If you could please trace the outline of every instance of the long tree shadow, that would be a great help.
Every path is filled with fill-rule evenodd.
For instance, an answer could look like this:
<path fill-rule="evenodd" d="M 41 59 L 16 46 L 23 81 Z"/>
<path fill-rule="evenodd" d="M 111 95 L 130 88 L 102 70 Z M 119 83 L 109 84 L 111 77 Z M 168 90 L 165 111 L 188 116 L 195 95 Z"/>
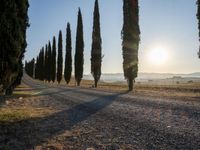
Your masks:
<path fill-rule="evenodd" d="M 70 109 L 64 110 L 54 114 L 48 116 L 43 118 L 36 118 L 18 122 L 3 124 L 0 123 L 0 149 L 4 148 L 8 145 L 10 149 L 21 149 L 19 150 L 33 148 L 34 146 L 39 144 L 45 141 L 50 138 L 62 133 L 67 130 L 71 130 L 75 125 L 85 120 L 92 115 L 96 113 L 104 108 L 108 106 L 114 101 L 115 101 L 118 96 L 123 94 L 124 93 L 120 93 L 118 94 L 114 94 L 100 97 L 91 101 L 80 104 L 75 106 Z M 17 145 L 18 147 L 15 146 Z"/>

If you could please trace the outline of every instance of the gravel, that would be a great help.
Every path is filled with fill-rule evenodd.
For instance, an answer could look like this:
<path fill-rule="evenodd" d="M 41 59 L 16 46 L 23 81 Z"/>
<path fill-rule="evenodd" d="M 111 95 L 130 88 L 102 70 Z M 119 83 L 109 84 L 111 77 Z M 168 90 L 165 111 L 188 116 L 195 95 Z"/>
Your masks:
<path fill-rule="evenodd" d="M 70 149 L 75 150 L 118 150 L 122 149 L 126 150 L 143 149 L 178 149 L 187 150 L 192 149 L 196 150 L 200 149 L 200 104 L 196 103 L 194 104 L 190 102 L 190 100 L 182 102 L 175 99 L 155 98 L 136 95 L 130 95 L 127 93 L 112 93 L 90 89 L 55 87 L 50 87 L 47 89 L 42 89 L 41 95 L 50 101 L 55 101 L 48 104 L 52 107 L 59 108 L 59 111 L 45 117 L 32 119 L 5 125 L 0 125 L 0 149 L 5 148 L 24 150 L 22 149 L 32 149 L 41 150 L 45 149 L 56 150 L 66 150 Z M 34 82 L 32 81 L 25 80 L 29 86 L 34 87 Z M 46 104 L 37 102 L 42 107 L 46 107 Z M 37 84 L 37 88 L 44 85 Z M 21 101 L 27 101 L 24 97 Z"/>

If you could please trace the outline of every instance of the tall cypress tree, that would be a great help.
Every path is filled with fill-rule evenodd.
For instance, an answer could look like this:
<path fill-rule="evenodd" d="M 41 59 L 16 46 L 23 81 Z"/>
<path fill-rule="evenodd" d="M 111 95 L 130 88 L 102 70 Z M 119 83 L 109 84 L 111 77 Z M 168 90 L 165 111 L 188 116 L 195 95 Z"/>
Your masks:
<path fill-rule="evenodd" d="M 77 27 L 76 40 L 75 57 L 75 79 L 78 86 L 80 86 L 80 83 L 82 79 L 83 75 L 83 68 L 84 60 L 83 55 L 84 49 L 83 32 L 83 25 L 82 16 L 80 8 L 79 9 L 78 14 Z"/>
<path fill-rule="evenodd" d="M 53 39 L 52 50 L 52 74 L 51 72 L 52 77 L 52 81 L 55 82 L 56 76 L 56 39 L 54 35 Z"/>
<path fill-rule="evenodd" d="M 0 42 L 1 46 L 0 51 L 0 92 L 4 92 L 8 95 L 12 94 L 13 89 L 19 84 L 20 84 L 23 71 L 22 72 L 23 66 L 22 59 L 23 59 L 26 46 L 26 30 L 28 26 L 28 6 L 29 8 L 28 0 L 15 1 L 11 0 L 1 0 L 0 11 Z"/>
<path fill-rule="evenodd" d="M 35 69 L 35 79 L 39 79 L 39 57 L 36 58 Z"/>
<path fill-rule="evenodd" d="M 48 60 L 47 64 L 48 64 L 47 68 L 48 72 L 48 82 L 51 82 L 51 78 L 52 68 L 52 58 L 51 45 L 50 41 L 49 40 L 48 47 Z"/>
<path fill-rule="evenodd" d="M 48 63 L 48 47 L 46 43 L 45 50 L 45 54 L 44 67 L 44 77 L 45 81 L 48 81 L 48 66 L 49 68 Z"/>
<path fill-rule="evenodd" d="M 198 22 L 199 36 L 199 42 L 200 40 L 200 0 L 197 0 L 197 8 L 198 6 L 197 11 L 197 16 Z M 200 59 L 200 47 L 199 50 L 198 55 Z"/>
<path fill-rule="evenodd" d="M 124 18 L 124 22 L 122 31 L 122 35 L 123 43 L 122 41 L 123 57 L 123 64 L 124 76 L 128 83 L 130 92 L 133 88 L 133 82 L 134 82 L 138 72 L 138 53 L 140 37 L 139 20 L 139 15 L 138 0 L 123 0 L 123 6 Z"/>
<path fill-rule="evenodd" d="M 72 48 L 71 33 L 70 25 L 68 22 L 67 26 L 66 35 L 66 52 L 65 63 L 65 67 L 64 74 L 65 80 L 67 84 L 70 82 L 72 70 L 72 56 L 71 51 L 72 53 Z"/>
<path fill-rule="evenodd" d="M 44 79 L 44 46 L 41 50 L 40 54 L 39 55 L 39 72 L 40 76 L 39 74 L 39 79 L 43 81 Z"/>
<path fill-rule="evenodd" d="M 63 62 L 62 49 L 63 48 L 62 45 L 62 32 L 60 29 L 59 33 L 58 44 L 58 51 L 57 66 L 57 82 L 60 83 L 62 79 L 63 66 Z"/>
<path fill-rule="evenodd" d="M 95 87 L 97 87 L 97 84 L 100 78 L 101 74 L 101 70 L 102 54 L 102 49 L 101 45 L 102 43 L 100 29 L 100 18 L 99 9 L 98 0 L 96 0 L 95 3 L 93 21 L 93 27 L 92 42 L 91 59 L 91 72 L 94 78 Z"/>

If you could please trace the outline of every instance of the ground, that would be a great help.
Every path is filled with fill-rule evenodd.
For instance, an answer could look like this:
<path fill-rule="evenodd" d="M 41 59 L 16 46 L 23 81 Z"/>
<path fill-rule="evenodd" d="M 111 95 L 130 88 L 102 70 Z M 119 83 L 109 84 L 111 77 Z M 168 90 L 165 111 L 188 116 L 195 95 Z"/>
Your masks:
<path fill-rule="evenodd" d="M 33 80 L 26 76 L 23 79 L 23 84 L 17 88 L 13 96 L 9 97 L 5 97 L 1 96 L 0 101 L 0 149 L 23 150 L 80 150 L 103 150 L 114 150 L 121 149 L 125 150 L 140 149 L 200 149 L 200 84 L 195 83 L 166 85 L 161 85 L 137 83 L 134 92 L 126 92 L 126 86 L 122 84 L 101 83 L 98 89 L 92 89 L 90 81 L 84 81 L 82 87 L 75 87 L 71 82 L 70 86 L 45 83 Z"/>

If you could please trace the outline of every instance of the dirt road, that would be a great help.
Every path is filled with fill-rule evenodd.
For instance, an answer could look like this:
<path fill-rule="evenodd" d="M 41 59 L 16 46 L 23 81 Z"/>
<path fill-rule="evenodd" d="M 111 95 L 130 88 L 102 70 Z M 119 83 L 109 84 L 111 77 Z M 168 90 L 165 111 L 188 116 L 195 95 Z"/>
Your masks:
<path fill-rule="evenodd" d="M 124 149 L 124 150 L 141 149 L 200 149 L 200 103 L 189 101 L 181 101 L 173 99 L 161 99 L 143 96 L 131 95 L 128 93 L 119 93 L 107 92 L 94 89 L 67 87 L 55 85 L 45 84 L 31 80 L 29 77 L 25 76 L 23 82 L 35 90 L 35 97 L 42 97 L 46 99 L 45 102 L 40 98 L 43 103 L 38 104 L 54 108 L 58 110 L 53 113 L 45 116 L 0 126 L 0 145 L 6 145 L 10 148 L 23 150 L 24 149 L 53 149 L 71 149 L 84 150 L 103 149 L 111 150 Z"/>

